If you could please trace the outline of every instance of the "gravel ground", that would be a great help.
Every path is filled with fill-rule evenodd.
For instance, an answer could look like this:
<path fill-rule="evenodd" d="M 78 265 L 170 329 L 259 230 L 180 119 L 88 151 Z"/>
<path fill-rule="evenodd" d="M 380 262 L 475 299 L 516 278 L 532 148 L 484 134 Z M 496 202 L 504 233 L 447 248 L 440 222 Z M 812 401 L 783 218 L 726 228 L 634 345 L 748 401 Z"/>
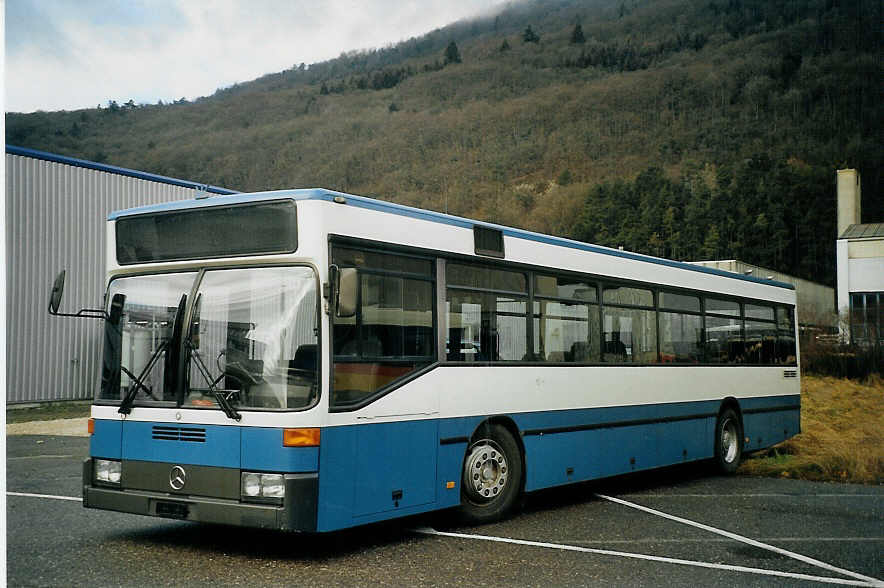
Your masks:
<path fill-rule="evenodd" d="M 88 437 L 87 424 L 88 416 L 83 418 L 61 419 L 7 424 L 6 429 L 6 435 L 46 435 Z"/>

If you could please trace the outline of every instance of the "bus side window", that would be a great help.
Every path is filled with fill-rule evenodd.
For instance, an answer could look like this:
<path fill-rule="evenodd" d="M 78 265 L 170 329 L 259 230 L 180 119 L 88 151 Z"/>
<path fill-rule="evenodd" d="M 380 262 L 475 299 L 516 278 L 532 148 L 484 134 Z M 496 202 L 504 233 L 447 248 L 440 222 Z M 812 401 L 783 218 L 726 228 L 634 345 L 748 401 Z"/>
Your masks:
<path fill-rule="evenodd" d="M 407 375 L 435 361 L 434 308 L 434 283 L 430 263 L 424 260 L 377 252 L 341 248 L 333 251 L 334 263 L 340 267 L 359 266 L 356 313 L 348 317 L 335 317 L 333 334 L 334 370 L 332 404 L 338 406 L 358 405 Z M 425 275 L 412 275 L 412 272 L 425 272 Z"/>
<path fill-rule="evenodd" d="M 520 272 L 453 263 L 448 263 L 446 267 L 448 312 L 446 317 L 448 330 L 448 357 L 450 361 L 524 361 L 528 355 L 528 303 L 526 274 Z"/>

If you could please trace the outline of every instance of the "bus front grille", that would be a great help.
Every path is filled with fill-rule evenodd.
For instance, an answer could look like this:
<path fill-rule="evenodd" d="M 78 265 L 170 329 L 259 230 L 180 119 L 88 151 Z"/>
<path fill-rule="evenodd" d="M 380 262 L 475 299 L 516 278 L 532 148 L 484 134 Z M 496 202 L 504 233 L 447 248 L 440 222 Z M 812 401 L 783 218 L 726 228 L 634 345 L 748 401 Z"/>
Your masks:
<path fill-rule="evenodd" d="M 203 428 L 170 426 L 164 426 L 154 425 L 152 432 L 152 439 L 157 440 L 196 442 L 202 443 L 206 442 L 206 430 Z"/>

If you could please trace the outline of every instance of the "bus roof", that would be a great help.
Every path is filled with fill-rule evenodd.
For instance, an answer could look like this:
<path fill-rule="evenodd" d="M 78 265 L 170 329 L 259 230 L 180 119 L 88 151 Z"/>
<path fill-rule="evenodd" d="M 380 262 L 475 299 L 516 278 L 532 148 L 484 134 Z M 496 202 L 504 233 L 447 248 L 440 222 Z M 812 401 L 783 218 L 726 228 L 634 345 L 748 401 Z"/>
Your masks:
<path fill-rule="evenodd" d="M 792 284 L 676 261 L 651 256 L 539 233 L 398 204 L 377 199 L 319 188 L 310 188 L 224 195 L 198 199 L 175 201 L 112 212 L 107 220 L 116 220 L 123 217 L 146 214 L 179 211 L 197 208 L 231 205 L 274 200 L 318 200 L 332 202 L 338 197 L 344 197 L 347 205 L 463 228 L 471 229 L 475 226 L 485 227 L 501 230 L 505 236 L 580 250 L 677 268 L 794 290 Z"/>

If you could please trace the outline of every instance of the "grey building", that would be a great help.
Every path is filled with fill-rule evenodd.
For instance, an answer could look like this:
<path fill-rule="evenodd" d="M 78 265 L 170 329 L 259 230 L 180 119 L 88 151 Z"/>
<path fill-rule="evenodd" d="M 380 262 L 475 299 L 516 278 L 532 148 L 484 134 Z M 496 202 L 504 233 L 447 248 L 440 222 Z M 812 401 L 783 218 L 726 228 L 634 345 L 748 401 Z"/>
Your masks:
<path fill-rule="evenodd" d="M 835 307 L 835 288 L 793 276 L 767 268 L 751 264 L 739 260 L 693 261 L 694 264 L 742 274 L 750 274 L 758 278 L 774 280 L 794 284 L 796 292 L 796 305 L 799 325 L 803 328 L 813 328 L 826 332 L 833 332 L 837 329 L 838 318 Z"/>
<path fill-rule="evenodd" d="M 99 378 L 102 325 L 100 320 L 51 317 L 46 310 L 53 277 L 62 269 L 68 270 L 62 310 L 70 312 L 85 307 L 102 307 L 104 286 L 106 218 L 111 211 L 149 204 L 193 198 L 200 193 L 231 194 L 235 191 L 118 167 L 6 145 L 6 184 L 5 188 L 7 289 L 6 298 L 6 363 L 7 403 L 11 404 L 92 398 Z"/>

